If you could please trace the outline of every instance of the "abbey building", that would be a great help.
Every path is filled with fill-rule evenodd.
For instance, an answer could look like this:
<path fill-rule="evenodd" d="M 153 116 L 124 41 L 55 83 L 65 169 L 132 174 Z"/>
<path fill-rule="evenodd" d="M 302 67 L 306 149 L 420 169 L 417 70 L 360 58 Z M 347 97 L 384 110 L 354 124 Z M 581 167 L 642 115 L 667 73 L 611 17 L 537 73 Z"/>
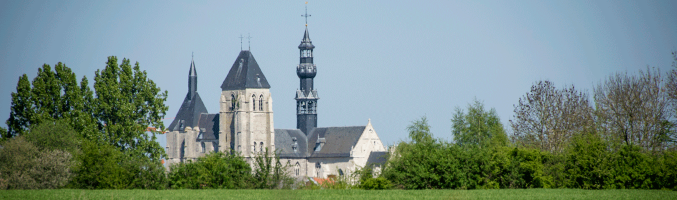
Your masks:
<path fill-rule="evenodd" d="M 207 110 L 197 91 L 197 71 L 193 60 L 189 66 L 188 92 L 174 120 L 168 127 L 166 152 L 168 165 L 195 159 L 208 153 L 216 151 L 229 152 L 238 152 L 251 162 L 253 157 L 262 152 L 267 148 L 280 155 L 280 162 L 291 166 L 291 175 L 298 178 L 311 177 L 325 178 L 330 175 L 340 175 L 349 174 L 358 168 L 363 167 L 370 163 L 383 163 L 386 150 L 370 121 L 362 126 L 332 127 L 317 127 L 319 94 L 314 86 L 313 81 L 317 73 L 317 68 L 313 61 L 313 45 L 306 27 L 302 41 L 298 47 L 300 52 L 300 63 L 295 69 L 301 84 L 295 94 L 297 123 L 295 129 L 274 129 L 273 102 L 269 83 L 250 50 L 242 50 L 238 55 L 221 85 L 220 106 L 218 113 L 210 114 Z"/>

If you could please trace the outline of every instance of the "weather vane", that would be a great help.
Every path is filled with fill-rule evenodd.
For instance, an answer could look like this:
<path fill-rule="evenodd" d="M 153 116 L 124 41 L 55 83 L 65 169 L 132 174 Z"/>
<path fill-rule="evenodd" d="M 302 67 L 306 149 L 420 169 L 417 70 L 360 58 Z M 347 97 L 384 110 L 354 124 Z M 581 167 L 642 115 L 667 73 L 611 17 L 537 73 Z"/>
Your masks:
<path fill-rule="evenodd" d="M 249 48 L 248 46 L 249 50 L 251 50 L 250 39 L 252 38 L 248 32 L 248 38 L 247 36 L 248 42 Z"/>
<path fill-rule="evenodd" d="M 305 5 L 306 3 L 305 8 L 305 15 L 300 15 L 303 17 L 305 17 L 305 24 L 307 27 L 308 22 L 307 24 L 307 18 L 311 16 L 312 15 L 308 15 L 307 10 L 307 6 L 308 2 L 306 0 Z"/>

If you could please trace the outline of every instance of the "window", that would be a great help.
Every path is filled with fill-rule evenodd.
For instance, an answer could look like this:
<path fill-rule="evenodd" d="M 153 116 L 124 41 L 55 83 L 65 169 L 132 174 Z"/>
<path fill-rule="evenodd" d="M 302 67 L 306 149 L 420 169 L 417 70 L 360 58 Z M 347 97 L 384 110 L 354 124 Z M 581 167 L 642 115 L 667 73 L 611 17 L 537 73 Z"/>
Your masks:
<path fill-rule="evenodd" d="M 256 142 L 254 142 L 254 144 L 252 148 L 252 152 L 255 152 L 256 146 Z"/>
<path fill-rule="evenodd" d="M 252 111 L 255 111 L 256 109 L 256 105 L 255 101 L 256 101 L 255 95 L 252 95 L 252 104 L 253 108 L 252 106 Z"/>
<path fill-rule="evenodd" d="M 262 141 L 261 143 L 260 141 L 260 152 L 263 152 L 263 146 L 264 146 Z"/>
<path fill-rule="evenodd" d="M 235 110 L 236 102 L 235 96 L 232 94 L 231 95 L 231 110 Z"/>
<path fill-rule="evenodd" d="M 263 111 L 263 95 L 260 95 L 259 102 L 259 110 L 262 111 Z"/>
<path fill-rule="evenodd" d="M 204 142 L 201 142 L 201 152 L 204 153 L 205 153 L 206 150 L 204 149 L 206 149 L 205 144 Z"/>
<path fill-rule="evenodd" d="M 294 168 L 296 176 L 299 176 L 300 172 L 300 166 L 298 162 L 297 162 L 295 166 L 295 170 Z"/>

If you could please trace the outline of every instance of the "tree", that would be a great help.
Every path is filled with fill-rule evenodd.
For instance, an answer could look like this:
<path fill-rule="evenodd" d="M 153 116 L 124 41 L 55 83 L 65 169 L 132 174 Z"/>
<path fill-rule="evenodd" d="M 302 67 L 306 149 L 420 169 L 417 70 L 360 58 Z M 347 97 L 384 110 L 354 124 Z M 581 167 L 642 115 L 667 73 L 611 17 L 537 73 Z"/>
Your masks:
<path fill-rule="evenodd" d="M 677 116 L 677 50 L 672 52 L 673 57 L 672 68 L 668 73 L 668 79 L 666 85 L 667 92 L 671 103 L 672 108 L 672 116 Z M 673 134 L 667 139 L 669 140 L 665 143 L 669 143 L 670 147 L 674 149 L 677 145 L 677 137 Z M 672 123 L 673 125 L 677 125 L 677 120 L 673 118 Z"/>
<path fill-rule="evenodd" d="M 593 110 L 589 103 L 587 94 L 576 90 L 574 86 L 566 87 L 563 89 L 557 89 L 552 82 L 546 80 L 538 82 L 531 87 L 531 91 L 519 99 L 519 104 L 514 106 L 514 118 L 510 120 L 511 126 L 514 132 L 513 139 L 520 145 L 531 147 L 535 147 L 549 152 L 560 153 L 568 143 L 572 136 L 592 128 L 594 123 Z"/>
<path fill-rule="evenodd" d="M 459 107 L 456 108 L 456 112 L 452 120 L 452 133 L 457 144 L 462 146 L 467 145 L 476 145 L 480 147 L 489 145 L 491 141 L 495 141 L 495 145 L 499 145 L 503 146 L 507 145 L 507 137 L 499 118 L 494 109 L 486 111 L 482 102 L 476 99 L 475 99 L 473 104 L 468 104 L 467 109 L 467 114 Z"/>
<path fill-rule="evenodd" d="M 30 126 L 38 124 L 44 121 L 48 121 L 60 119 L 67 119 L 69 124 L 79 133 L 86 135 L 96 131 L 96 127 L 91 112 L 91 106 L 92 92 L 90 91 L 86 77 L 83 77 L 79 88 L 76 79 L 76 75 L 64 64 L 60 62 L 55 65 L 54 72 L 49 65 L 45 64 L 38 69 L 38 73 L 31 83 L 25 74 L 21 76 L 17 84 L 17 92 L 12 93 L 12 103 L 10 117 L 6 122 L 9 128 L 8 132 L 1 137 L 4 139 L 10 138 L 21 134 L 28 130 Z"/>
<path fill-rule="evenodd" d="M 288 173 L 289 166 L 280 163 L 279 154 L 270 152 L 268 148 L 266 147 L 264 152 L 257 153 L 254 159 L 254 179 L 255 183 L 254 187 L 258 189 L 290 188 L 293 183 L 293 179 Z"/>
<path fill-rule="evenodd" d="M 663 149 L 670 138 L 674 138 L 673 124 L 668 121 L 672 116 L 669 107 L 668 95 L 659 69 L 649 69 L 647 66 L 647 72 L 640 70 L 637 76 L 628 75 L 627 73 L 616 73 L 603 82 L 597 85 L 594 96 L 597 107 L 596 110 L 602 132 L 604 133 L 608 140 L 619 142 L 626 145 L 636 145 L 641 147 L 645 150 L 653 151 Z"/>
<path fill-rule="evenodd" d="M 164 103 L 167 97 L 167 91 L 162 92 L 152 80 L 148 79 L 146 71 L 141 71 L 138 62 L 132 67 L 129 59 L 123 59 L 119 66 L 116 56 L 109 56 L 105 69 L 96 71 L 94 87 L 96 93 L 94 115 L 103 126 L 101 138 L 107 143 L 116 147 L 133 157 L 147 156 L 154 162 L 159 162 L 164 155 L 164 149 L 155 141 L 156 137 L 155 132 L 146 133 L 147 127 L 155 127 L 159 130 L 164 130 L 164 126 L 161 120 L 168 108 Z"/>

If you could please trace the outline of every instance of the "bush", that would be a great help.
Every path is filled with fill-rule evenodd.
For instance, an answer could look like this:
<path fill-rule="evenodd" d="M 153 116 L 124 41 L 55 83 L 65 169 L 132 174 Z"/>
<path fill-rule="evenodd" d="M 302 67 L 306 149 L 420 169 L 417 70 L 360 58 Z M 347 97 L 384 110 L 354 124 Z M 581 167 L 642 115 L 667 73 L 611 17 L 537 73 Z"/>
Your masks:
<path fill-rule="evenodd" d="M 361 189 L 372 190 L 381 190 L 388 189 L 392 188 L 392 183 L 391 185 L 390 181 L 383 177 L 373 178 L 369 177 L 371 178 L 367 178 L 360 186 Z"/>
<path fill-rule="evenodd" d="M 107 144 L 101 144 L 89 141 L 85 141 L 82 145 L 82 154 L 77 157 L 78 165 L 75 169 L 77 175 L 74 179 L 71 186 L 76 188 L 89 189 L 125 189 L 130 187 L 133 174 L 124 167 L 126 163 L 123 163 L 123 160 L 129 160 L 116 148 Z"/>
<path fill-rule="evenodd" d="M 253 179 L 250 165 L 239 155 L 226 154 L 222 152 L 214 152 L 199 158 L 195 162 L 189 161 L 185 163 L 180 163 L 170 166 L 169 179 L 169 184 L 171 188 L 178 189 L 204 189 L 208 188 L 231 189 L 240 189 L 251 188 Z"/>
<path fill-rule="evenodd" d="M 67 184 L 72 176 L 70 169 L 72 162 L 70 153 L 59 150 L 48 150 L 40 151 L 34 144 L 27 142 L 23 136 L 19 136 L 2 143 L 3 148 L 0 151 L 0 180 L 1 189 L 53 189 L 62 187 Z"/>

